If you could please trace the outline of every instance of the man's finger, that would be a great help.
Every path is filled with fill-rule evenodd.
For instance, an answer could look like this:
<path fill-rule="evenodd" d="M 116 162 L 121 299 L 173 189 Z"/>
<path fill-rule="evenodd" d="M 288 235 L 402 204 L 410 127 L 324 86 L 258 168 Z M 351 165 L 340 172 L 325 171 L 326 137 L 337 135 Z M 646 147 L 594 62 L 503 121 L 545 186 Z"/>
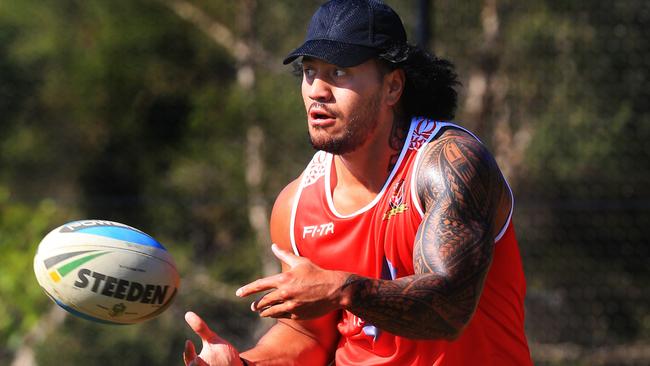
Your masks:
<path fill-rule="evenodd" d="M 278 318 L 291 318 L 290 303 L 281 303 L 267 308 L 260 312 L 259 314 L 261 317 Z"/>
<path fill-rule="evenodd" d="M 194 345 L 191 341 L 187 340 L 186 340 L 185 344 L 185 348 L 183 354 L 183 359 L 186 366 L 190 365 L 190 364 L 197 356 L 196 351 Z"/>
<path fill-rule="evenodd" d="M 268 293 L 258 300 L 252 303 L 251 308 L 254 311 L 258 311 L 265 308 L 281 303 L 286 299 L 280 296 L 279 291 L 278 290 Z"/>
<path fill-rule="evenodd" d="M 201 338 L 203 342 L 218 343 L 222 341 L 208 326 L 198 315 L 192 312 L 187 312 L 185 315 L 185 319 L 188 324 L 197 335 Z"/>
<path fill-rule="evenodd" d="M 301 257 L 299 257 L 290 252 L 286 251 L 282 249 L 276 244 L 272 244 L 271 248 L 275 256 L 283 262 L 288 265 L 292 268 L 299 264 L 301 261 Z"/>
<path fill-rule="evenodd" d="M 209 366 L 204 360 L 199 357 L 197 357 L 187 366 Z"/>
<path fill-rule="evenodd" d="M 279 281 L 278 275 L 279 276 L 283 275 L 282 274 L 275 275 L 257 280 L 246 285 L 242 287 L 236 291 L 236 295 L 240 297 L 244 297 L 258 292 L 270 290 L 277 288 Z"/>

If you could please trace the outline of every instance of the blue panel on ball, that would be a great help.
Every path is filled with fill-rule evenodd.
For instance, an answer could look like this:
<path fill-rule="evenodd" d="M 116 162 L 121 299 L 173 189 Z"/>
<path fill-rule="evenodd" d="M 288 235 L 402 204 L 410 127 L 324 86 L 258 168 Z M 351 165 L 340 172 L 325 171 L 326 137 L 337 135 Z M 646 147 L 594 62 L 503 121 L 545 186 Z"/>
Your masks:
<path fill-rule="evenodd" d="M 84 228 L 77 231 L 77 232 L 103 236 L 119 240 L 122 240 L 142 245 L 149 246 L 165 250 L 163 246 L 150 236 L 144 233 L 121 227 L 105 226 L 94 226 L 92 227 Z"/>
<path fill-rule="evenodd" d="M 55 299 L 54 300 L 57 305 L 58 305 L 65 310 L 70 313 L 78 317 L 88 320 L 104 324 L 117 325 L 125 325 L 127 324 L 121 323 L 113 322 L 93 317 L 86 314 L 82 313 L 75 309 L 66 305 Z"/>

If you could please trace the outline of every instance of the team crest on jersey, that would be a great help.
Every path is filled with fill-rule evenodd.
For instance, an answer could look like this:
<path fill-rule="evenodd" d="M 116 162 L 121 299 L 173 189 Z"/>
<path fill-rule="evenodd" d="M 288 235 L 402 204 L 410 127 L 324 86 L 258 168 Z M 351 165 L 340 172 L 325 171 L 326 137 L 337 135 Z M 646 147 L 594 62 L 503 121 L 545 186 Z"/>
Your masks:
<path fill-rule="evenodd" d="M 404 194 L 404 179 L 401 179 L 393 185 L 392 193 L 391 197 L 389 201 L 389 208 L 385 213 L 383 217 L 384 220 L 388 220 L 392 217 L 396 215 L 404 212 L 408 210 L 408 206 L 405 201 Z"/>
<path fill-rule="evenodd" d="M 437 126 L 436 121 L 431 120 L 423 118 L 417 122 L 417 125 L 414 130 L 409 144 L 409 150 L 419 150 L 428 140 Z"/>

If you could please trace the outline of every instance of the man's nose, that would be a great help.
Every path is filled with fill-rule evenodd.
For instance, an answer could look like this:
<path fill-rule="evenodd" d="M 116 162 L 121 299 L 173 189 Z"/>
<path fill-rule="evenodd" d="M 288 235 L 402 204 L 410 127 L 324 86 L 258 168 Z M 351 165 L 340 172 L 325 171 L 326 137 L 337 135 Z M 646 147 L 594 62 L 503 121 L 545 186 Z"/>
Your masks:
<path fill-rule="evenodd" d="M 331 86 L 328 82 L 320 78 L 316 77 L 313 80 L 310 86 L 309 92 L 308 94 L 309 98 L 315 101 L 324 102 L 330 101 L 332 97 L 332 93 Z"/>

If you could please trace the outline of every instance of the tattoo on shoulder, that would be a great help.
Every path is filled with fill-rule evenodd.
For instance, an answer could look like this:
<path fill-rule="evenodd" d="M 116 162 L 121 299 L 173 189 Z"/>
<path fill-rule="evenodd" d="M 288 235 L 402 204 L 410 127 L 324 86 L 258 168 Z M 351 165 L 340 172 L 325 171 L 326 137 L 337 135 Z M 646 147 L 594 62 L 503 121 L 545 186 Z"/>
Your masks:
<path fill-rule="evenodd" d="M 477 265 L 489 265 L 492 249 L 491 241 L 493 222 L 500 196 L 503 191 L 503 179 L 492 156 L 481 143 L 464 132 L 456 130 L 448 130 L 438 139 L 429 145 L 418 168 L 417 184 L 419 197 L 425 208 L 426 214 L 419 230 L 414 249 L 414 264 L 420 273 L 430 273 L 468 270 L 466 256 L 473 256 L 477 261 Z M 470 268 L 467 275 L 476 272 L 480 268 Z M 463 264 L 460 268 L 457 263 Z"/>

